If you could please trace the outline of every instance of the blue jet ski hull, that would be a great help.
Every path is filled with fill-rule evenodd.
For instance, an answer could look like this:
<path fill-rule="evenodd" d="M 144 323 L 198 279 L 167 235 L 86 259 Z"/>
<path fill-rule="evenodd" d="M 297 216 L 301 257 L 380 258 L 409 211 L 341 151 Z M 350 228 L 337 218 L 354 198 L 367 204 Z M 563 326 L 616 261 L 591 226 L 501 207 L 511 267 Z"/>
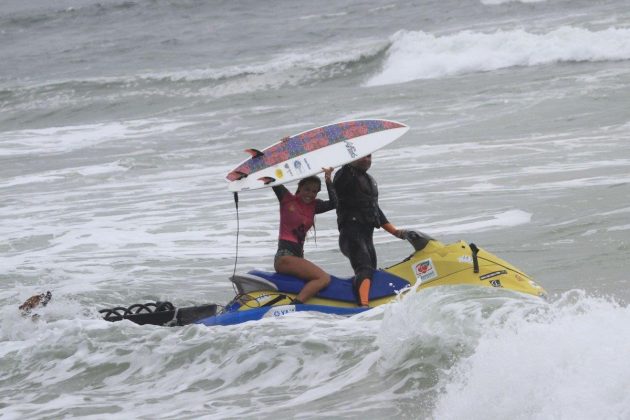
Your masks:
<path fill-rule="evenodd" d="M 281 317 L 291 313 L 310 311 L 343 316 L 349 316 L 363 312 L 369 309 L 364 307 L 350 308 L 320 305 L 302 304 L 296 305 L 289 305 L 262 307 L 243 311 L 228 312 L 198 320 L 194 323 L 209 326 L 238 324 L 250 321 L 256 321 L 265 318 Z"/>

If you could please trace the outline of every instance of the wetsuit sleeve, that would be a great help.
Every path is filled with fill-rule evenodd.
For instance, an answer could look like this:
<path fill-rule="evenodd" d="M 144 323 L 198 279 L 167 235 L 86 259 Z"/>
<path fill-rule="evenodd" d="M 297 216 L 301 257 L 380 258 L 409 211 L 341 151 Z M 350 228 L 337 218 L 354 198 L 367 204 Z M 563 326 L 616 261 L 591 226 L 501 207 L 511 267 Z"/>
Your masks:
<path fill-rule="evenodd" d="M 273 186 L 272 188 L 277 197 L 279 202 L 281 202 L 284 197 L 287 193 L 289 193 L 288 189 L 283 185 L 279 185 L 277 186 Z"/>
<path fill-rule="evenodd" d="M 378 211 L 378 223 L 380 227 L 381 227 L 389 222 L 387 218 L 379 206 Z"/>
<path fill-rule="evenodd" d="M 332 182 L 326 182 L 326 184 L 329 200 L 324 201 L 324 200 L 316 199 L 316 204 L 315 213 L 317 214 L 326 212 L 336 208 L 337 203 L 337 199 L 336 195 L 335 188 Z"/>

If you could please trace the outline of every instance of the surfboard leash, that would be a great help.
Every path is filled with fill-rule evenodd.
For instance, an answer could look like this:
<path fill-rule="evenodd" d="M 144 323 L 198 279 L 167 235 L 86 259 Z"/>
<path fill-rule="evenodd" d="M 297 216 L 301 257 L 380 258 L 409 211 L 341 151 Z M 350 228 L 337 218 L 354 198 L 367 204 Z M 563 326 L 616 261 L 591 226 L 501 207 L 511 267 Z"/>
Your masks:
<path fill-rule="evenodd" d="M 236 272 L 238 257 L 239 233 L 240 231 L 239 208 L 238 203 L 239 201 L 237 192 L 233 192 L 234 199 L 236 211 L 237 226 L 236 241 L 236 252 L 234 266 L 232 279 L 233 277 L 234 279 Z M 237 291 L 234 282 L 232 282 L 233 288 L 237 293 Z"/>

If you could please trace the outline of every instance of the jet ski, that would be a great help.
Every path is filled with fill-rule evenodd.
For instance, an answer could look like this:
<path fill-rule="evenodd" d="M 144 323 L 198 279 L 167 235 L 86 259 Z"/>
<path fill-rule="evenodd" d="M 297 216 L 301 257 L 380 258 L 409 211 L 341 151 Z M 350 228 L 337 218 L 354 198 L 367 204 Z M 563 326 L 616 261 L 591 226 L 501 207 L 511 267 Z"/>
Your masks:
<path fill-rule="evenodd" d="M 505 289 L 539 297 L 546 297 L 545 290 L 521 270 L 472 243 L 461 241 L 446 245 L 422 232 L 409 232 L 407 239 L 414 248 L 414 252 L 402 261 L 389 267 L 375 271 L 369 295 L 370 302 L 369 307 L 358 307 L 352 277 L 338 277 L 331 275 L 331 283 L 305 304 L 292 304 L 293 300 L 304 285 L 304 281 L 289 275 L 258 270 L 232 276 L 231 280 L 237 291 L 236 296 L 221 309 L 216 304 L 177 309 L 162 302 L 163 309 L 150 313 L 135 313 L 131 311 L 114 313 L 109 310 L 100 311 L 106 314 L 105 319 L 112 321 L 127 319 L 137 323 L 153 323 L 159 325 L 184 325 L 188 323 L 202 324 L 208 326 L 236 324 L 266 318 L 283 316 L 295 312 L 310 311 L 347 316 L 359 313 L 390 302 L 400 294 L 435 286 L 464 285 Z"/>

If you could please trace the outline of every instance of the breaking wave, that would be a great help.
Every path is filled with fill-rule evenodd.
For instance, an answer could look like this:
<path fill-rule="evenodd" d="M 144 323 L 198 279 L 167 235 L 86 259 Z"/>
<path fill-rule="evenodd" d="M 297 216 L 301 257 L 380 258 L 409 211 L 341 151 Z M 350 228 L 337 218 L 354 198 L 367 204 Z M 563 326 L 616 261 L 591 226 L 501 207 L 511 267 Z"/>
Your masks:
<path fill-rule="evenodd" d="M 28 81 L 6 84 L 0 91 L 0 98 L 12 103 L 18 109 L 28 110 L 58 102 L 66 105 L 87 100 L 92 101 L 97 93 L 102 96 L 132 95 L 136 92 L 149 92 L 162 96 L 211 97 L 215 98 L 275 89 L 287 86 L 307 85 L 357 74 L 360 79 L 365 73 L 365 68 L 375 69 L 382 60 L 390 44 L 386 41 L 373 39 L 360 41 L 347 41 L 313 50 L 302 50 L 286 51 L 273 56 L 264 61 L 238 64 L 219 68 L 202 68 L 178 69 L 163 71 L 145 71 L 134 74 L 62 80 L 51 80 L 44 83 L 33 83 Z"/>
<path fill-rule="evenodd" d="M 475 32 L 467 30 L 444 36 L 438 36 L 420 31 L 400 31 L 394 34 L 381 71 L 366 81 L 366 86 L 375 86 L 402 83 L 420 79 L 430 79 L 462 74 L 495 70 L 518 66 L 534 66 L 558 62 L 588 62 L 630 60 L 630 29 L 622 28 L 613 28 L 597 31 L 574 27 L 565 26 L 546 33 L 534 33 L 519 29 L 515 30 L 500 30 L 490 33 Z"/>

